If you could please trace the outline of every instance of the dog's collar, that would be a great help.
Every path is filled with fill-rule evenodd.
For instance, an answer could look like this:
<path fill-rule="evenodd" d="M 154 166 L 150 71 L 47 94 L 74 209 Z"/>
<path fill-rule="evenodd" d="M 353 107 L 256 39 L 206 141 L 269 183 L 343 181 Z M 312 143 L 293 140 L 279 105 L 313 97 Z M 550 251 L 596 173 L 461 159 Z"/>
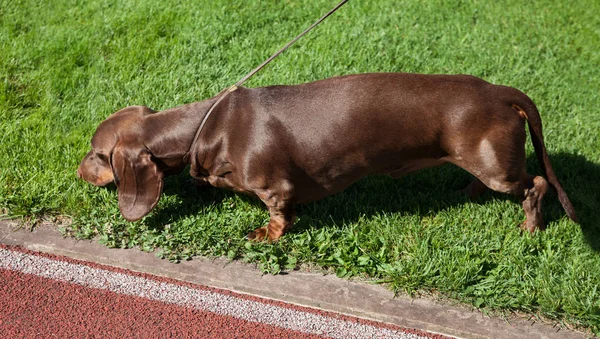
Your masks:
<path fill-rule="evenodd" d="M 217 96 L 217 100 L 211 105 L 200 124 L 198 128 L 194 138 L 188 150 L 184 156 L 183 160 L 187 163 L 191 154 L 192 154 L 192 150 L 198 139 L 203 129 L 203 128 L 211 114 L 220 102 L 229 94 L 234 91 L 238 89 L 238 85 L 234 85 L 221 91 Z"/>

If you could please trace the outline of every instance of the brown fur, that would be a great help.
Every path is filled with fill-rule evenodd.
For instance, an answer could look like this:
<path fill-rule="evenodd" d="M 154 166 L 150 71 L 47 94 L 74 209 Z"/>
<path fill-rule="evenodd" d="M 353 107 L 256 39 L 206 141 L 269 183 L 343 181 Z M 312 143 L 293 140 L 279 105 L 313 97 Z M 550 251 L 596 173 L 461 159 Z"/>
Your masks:
<path fill-rule="evenodd" d="M 254 89 L 238 88 L 216 107 L 195 144 L 191 145 L 200 122 L 215 98 L 159 112 L 142 106 L 128 107 L 112 115 L 99 126 L 92 140 L 92 149 L 84 158 L 78 170 L 78 176 L 93 184 L 102 186 L 114 180 L 117 185 L 121 212 L 127 220 L 137 220 L 151 211 L 161 196 L 164 176 L 180 172 L 189 163 L 191 176 L 211 185 L 255 195 L 268 206 L 271 218 L 267 225 L 250 233 L 248 238 L 276 240 L 293 226 L 296 204 L 310 202 L 338 192 L 367 174 L 384 173 L 397 177 L 416 170 L 449 162 L 464 168 L 476 177 L 465 191 L 474 198 L 488 187 L 500 192 L 513 194 L 522 199 L 526 218 L 522 227 L 530 231 L 544 227 L 540 204 L 549 184 L 543 176 L 530 176 L 525 169 L 525 135 L 524 123 L 528 122 L 535 150 L 549 182 L 557 191 L 562 204 L 571 219 L 576 220 L 574 209 L 554 173 L 543 142 L 541 120 L 535 105 L 525 94 L 513 88 L 490 84 L 475 77 L 463 75 L 432 75 L 380 73 L 342 76 L 294 86 L 274 86 Z"/>

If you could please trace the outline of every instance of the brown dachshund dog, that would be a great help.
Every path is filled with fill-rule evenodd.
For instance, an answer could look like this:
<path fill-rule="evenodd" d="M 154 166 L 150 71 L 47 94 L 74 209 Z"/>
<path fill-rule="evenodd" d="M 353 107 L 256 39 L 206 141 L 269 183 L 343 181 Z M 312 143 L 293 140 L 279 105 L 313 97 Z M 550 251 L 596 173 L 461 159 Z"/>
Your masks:
<path fill-rule="evenodd" d="M 189 163 L 192 177 L 212 185 L 254 195 L 265 203 L 270 213 L 270 223 L 248 234 L 249 239 L 276 240 L 292 227 L 295 219 L 295 205 L 316 200 L 341 191 L 350 184 L 369 174 L 384 173 L 396 178 L 413 171 L 449 162 L 461 167 L 476 177 L 465 190 L 469 196 L 476 197 L 488 187 L 495 191 L 513 194 L 521 198 L 526 217 L 521 227 L 532 232 L 537 228 L 544 229 L 541 206 L 549 184 L 557 190 L 559 200 L 570 218 L 576 222 L 575 211 L 553 171 L 543 140 L 541 118 L 535 105 L 525 94 L 513 88 L 491 84 L 475 77 L 463 75 L 431 75 L 383 73 L 341 76 L 300 85 L 237 89 L 216 106 L 196 142 L 192 144 L 201 121 L 216 98 L 157 112 L 143 106 L 128 107 L 113 114 L 100 124 L 91 140 L 92 149 L 84 158 L 77 172 L 79 177 L 92 184 L 102 186 L 114 181 L 118 189 L 119 208 L 126 220 L 141 219 L 155 207 L 161 195 L 165 176 L 178 173 Z M 527 121 L 537 157 L 547 178 L 526 174 L 525 133 L 524 126 Z"/>

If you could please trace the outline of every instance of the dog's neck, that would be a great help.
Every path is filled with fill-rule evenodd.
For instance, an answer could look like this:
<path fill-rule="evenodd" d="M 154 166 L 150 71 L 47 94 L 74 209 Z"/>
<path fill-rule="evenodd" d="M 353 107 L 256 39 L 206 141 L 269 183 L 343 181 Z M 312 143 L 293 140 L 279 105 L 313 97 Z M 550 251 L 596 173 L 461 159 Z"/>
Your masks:
<path fill-rule="evenodd" d="M 187 156 L 199 125 L 213 101 L 213 98 L 193 103 L 162 111 L 146 116 L 144 120 L 143 132 L 144 136 L 143 139 L 145 145 L 153 155 L 154 159 L 162 165 L 163 170 L 167 172 L 172 169 L 177 172 L 181 170 L 184 166 L 190 163 L 190 157 Z"/>

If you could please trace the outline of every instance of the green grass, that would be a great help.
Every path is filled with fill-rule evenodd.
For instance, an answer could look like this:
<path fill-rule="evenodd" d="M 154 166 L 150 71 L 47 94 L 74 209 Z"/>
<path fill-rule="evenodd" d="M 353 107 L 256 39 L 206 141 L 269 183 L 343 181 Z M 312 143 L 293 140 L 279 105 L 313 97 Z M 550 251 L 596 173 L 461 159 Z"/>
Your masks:
<path fill-rule="evenodd" d="M 157 208 L 140 222 L 128 223 L 119 215 L 115 189 L 96 188 L 76 178 L 76 167 L 88 149 L 94 128 L 112 112 L 129 105 L 145 105 L 159 110 L 207 98 L 233 83 L 333 6 L 338 1 L 156 1 L 0 0 L 0 208 L 6 216 L 32 218 L 67 216 L 74 221 L 63 232 L 83 239 L 96 236 L 109 247 L 137 247 L 176 262 L 196 255 L 225 256 L 257 263 L 263 270 L 274 273 L 303 264 L 323 267 L 343 277 L 364 276 L 383 282 L 400 292 L 438 294 L 490 310 L 528 312 L 600 332 L 600 54 L 600 2 L 594 0 L 521 2 L 517 1 L 352 1 L 247 83 L 247 87 L 298 83 L 349 73 L 374 72 L 466 73 L 523 90 L 537 103 L 542 115 L 547 146 L 556 171 L 580 215 L 581 225 L 568 221 L 553 192 L 546 197 L 544 210 L 549 230 L 532 235 L 522 234 L 516 226 L 525 218 L 520 205 L 511 197 L 490 192 L 473 203 L 455 190 L 469 183 L 469 175 L 456 167 L 446 166 L 416 173 L 399 180 L 375 176 L 356 183 L 342 193 L 298 208 L 298 225 L 277 244 L 255 244 L 244 241 L 245 234 L 269 220 L 266 210 L 256 200 L 219 189 L 198 191 L 187 183 L 187 173 L 167 179 L 165 192 Z M 541 173 L 528 144 L 529 171 Z"/>

